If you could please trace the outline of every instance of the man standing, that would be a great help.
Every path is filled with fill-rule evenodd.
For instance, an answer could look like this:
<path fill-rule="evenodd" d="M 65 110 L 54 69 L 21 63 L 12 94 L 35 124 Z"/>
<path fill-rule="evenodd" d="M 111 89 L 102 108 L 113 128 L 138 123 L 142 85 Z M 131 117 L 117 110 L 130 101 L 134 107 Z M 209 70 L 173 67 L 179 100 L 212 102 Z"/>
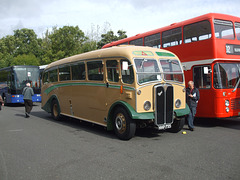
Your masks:
<path fill-rule="evenodd" d="M 25 88 L 24 86 L 23 93 L 21 93 L 25 96 L 23 98 L 24 100 L 25 108 L 25 112 L 26 118 L 30 117 L 29 115 L 31 111 L 33 106 L 32 97 L 34 94 L 33 90 L 30 86 L 30 83 L 27 83 Z"/>
<path fill-rule="evenodd" d="M 193 81 L 189 81 L 188 84 L 188 88 L 186 90 L 186 97 L 187 103 L 190 109 L 190 112 L 187 119 L 188 121 L 188 125 L 190 130 L 193 131 L 194 131 L 194 123 L 193 125 L 195 114 L 196 114 L 196 110 L 198 102 L 200 98 L 200 94 L 198 89 L 194 87 L 194 83 Z"/>

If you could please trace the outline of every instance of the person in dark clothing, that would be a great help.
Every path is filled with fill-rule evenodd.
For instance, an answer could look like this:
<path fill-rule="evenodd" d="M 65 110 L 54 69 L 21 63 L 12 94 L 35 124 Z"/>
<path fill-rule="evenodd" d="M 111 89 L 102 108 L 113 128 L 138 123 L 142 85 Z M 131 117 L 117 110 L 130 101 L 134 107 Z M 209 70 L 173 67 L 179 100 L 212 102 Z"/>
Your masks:
<path fill-rule="evenodd" d="M 1 95 L 0 96 L 0 110 L 2 110 L 2 106 L 4 106 L 4 102 Z"/>
<path fill-rule="evenodd" d="M 188 88 L 186 90 L 186 100 L 189 107 L 190 108 L 190 112 L 187 119 L 188 121 L 188 125 L 190 130 L 193 131 L 194 129 L 194 123 L 193 125 L 195 114 L 196 114 L 196 110 L 198 102 L 200 98 L 200 94 L 198 89 L 194 87 L 194 83 L 193 81 L 189 81 L 188 84 Z"/>
<path fill-rule="evenodd" d="M 30 83 L 27 83 L 25 88 L 24 86 L 23 93 L 21 93 L 25 96 L 23 98 L 24 100 L 25 108 L 25 112 L 26 118 L 30 117 L 29 115 L 31 111 L 33 106 L 32 97 L 34 94 L 33 90 L 30 86 Z"/>

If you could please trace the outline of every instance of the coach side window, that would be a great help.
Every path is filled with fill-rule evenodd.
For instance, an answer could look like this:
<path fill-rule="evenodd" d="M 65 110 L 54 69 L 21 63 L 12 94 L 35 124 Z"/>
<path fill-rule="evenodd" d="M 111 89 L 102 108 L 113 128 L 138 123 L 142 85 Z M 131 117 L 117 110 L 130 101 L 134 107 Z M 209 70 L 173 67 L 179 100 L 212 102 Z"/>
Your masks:
<path fill-rule="evenodd" d="M 44 72 L 43 77 L 43 84 L 44 84 L 49 82 L 48 73 L 49 72 Z"/>
<path fill-rule="evenodd" d="M 127 60 L 121 60 L 121 67 L 122 81 L 123 83 L 132 84 L 134 82 L 134 78 L 133 67 L 131 63 Z"/>
<path fill-rule="evenodd" d="M 50 70 L 49 73 L 49 82 L 57 82 L 58 80 L 58 78 L 57 69 L 53 69 L 55 70 Z"/>
<path fill-rule="evenodd" d="M 108 80 L 112 82 L 118 82 L 119 80 L 119 73 L 118 62 L 115 60 L 107 60 L 106 64 L 107 68 L 107 72 Z"/>
<path fill-rule="evenodd" d="M 103 81 L 103 73 L 104 73 L 103 69 L 103 65 L 102 61 L 89 61 L 91 62 L 87 62 L 88 79 L 89 80 L 99 81 Z"/>
<path fill-rule="evenodd" d="M 59 68 L 59 80 L 62 81 L 66 81 L 71 79 L 70 74 L 70 66 L 69 65 L 65 65 L 65 66 Z"/>
<path fill-rule="evenodd" d="M 81 62 L 77 64 L 73 64 L 72 67 L 72 80 L 85 80 L 86 73 L 85 70 L 85 63 L 83 62 Z"/>

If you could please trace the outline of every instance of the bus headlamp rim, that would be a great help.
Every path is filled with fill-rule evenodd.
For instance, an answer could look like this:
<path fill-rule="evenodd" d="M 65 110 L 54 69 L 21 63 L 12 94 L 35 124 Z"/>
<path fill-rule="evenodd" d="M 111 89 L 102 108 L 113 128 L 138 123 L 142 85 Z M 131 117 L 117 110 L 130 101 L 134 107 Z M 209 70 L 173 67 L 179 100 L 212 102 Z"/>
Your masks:
<path fill-rule="evenodd" d="M 176 99 L 175 102 L 175 107 L 177 108 L 181 107 L 181 100 L 180 99 Z"/>
<path fill-rule="evenodd" d="M 228 114 L 229 111 L 229 107 L 226 107 L 225 109 Z"/>
<path fill-rule="evenodd" d="M 225 100 L 225 105 L 227 108 L 230 104 L 229 100 Z"/>
<path fill-rule="evenodd" d="M 145 101 L 143 106 L 144 110 L 149 111 L 151 107 L 151 102 L 149 101 Z"/>
<path fill-rule="evenodd" d="M 139 95 L 141 95 L 141 90 L 138 90 L 137 93 Z"/>

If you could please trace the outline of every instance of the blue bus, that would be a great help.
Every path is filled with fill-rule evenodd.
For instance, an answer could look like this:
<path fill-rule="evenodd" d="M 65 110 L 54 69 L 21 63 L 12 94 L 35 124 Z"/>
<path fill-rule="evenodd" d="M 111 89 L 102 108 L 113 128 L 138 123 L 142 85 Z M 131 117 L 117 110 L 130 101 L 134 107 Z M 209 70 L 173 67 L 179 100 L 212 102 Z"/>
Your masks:
<path fill-rule="evenodd" d="M 31 87 L 32 87 L 34 92 L 34 96 L 32 98 L 33 102 L 41 102 L 41 90 L 40 75 L 40 71 L 38 66 L 19 65 L 17 66 L 12 66 L 0 69 L 0 94 L 6 104 L 11 103 L 22 103 L 24 102 L 22 92 L 23 88 L 25 87 L 27 82 L 31 83 Z"/>

